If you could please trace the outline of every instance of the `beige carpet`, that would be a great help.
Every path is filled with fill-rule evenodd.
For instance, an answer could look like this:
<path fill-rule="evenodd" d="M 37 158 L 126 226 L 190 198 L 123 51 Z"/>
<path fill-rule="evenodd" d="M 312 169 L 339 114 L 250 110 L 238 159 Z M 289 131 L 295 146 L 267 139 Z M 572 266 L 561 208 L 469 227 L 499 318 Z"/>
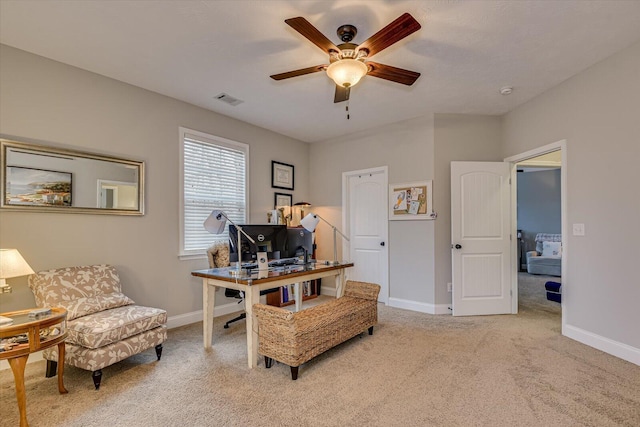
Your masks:
<path fill-rule="evenodd" d="M 299 380 L 291 381 L 288 367 L 276 363 L 269 371 L 262 365 L 251 371 L 246 366 L 244 322 L 235 323 L 230 330 L 223 330 L 221 321 L 215 322 L 213 351 L 203 351 L 201 323 L 171 330 L 161 362 L 156 362 L 153 350 L 104 370 L 102 389 L 94 391 L 89 372 L 67 367 L 64 380 L 70 394 L 58 395 L 55 378 L 44 379 L 44 362 L 29 364 L 26 371 L 27 407 L 30 426 L 587 426 L 640 426 L 640 367 L 587 347 L 560 335 L 560 305 L 544 299 L 544 279 L 522 275 L 520 314 L 512 315 L 457 318 L 429 315 L 380 306 L 379 321 L 373 336 L 357 337 L 301 366 Z M 17 412 L 11 372 L 0 372 L 0 426 L 17 426 Z"/>

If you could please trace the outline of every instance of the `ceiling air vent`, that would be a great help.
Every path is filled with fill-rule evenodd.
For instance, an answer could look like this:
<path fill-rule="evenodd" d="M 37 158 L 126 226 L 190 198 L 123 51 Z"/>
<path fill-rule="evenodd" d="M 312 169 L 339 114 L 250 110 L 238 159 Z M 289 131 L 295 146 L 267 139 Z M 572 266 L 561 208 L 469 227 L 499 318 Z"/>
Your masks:
<path fill-rule="evenodd" d="M 228 104 L 234 106 L 236 106 L 242 103 L 243 101 L 239 99 L 233 97 L 225 93 L 221 93 L 217 95 L 214 98 L 220 101 Z"/>

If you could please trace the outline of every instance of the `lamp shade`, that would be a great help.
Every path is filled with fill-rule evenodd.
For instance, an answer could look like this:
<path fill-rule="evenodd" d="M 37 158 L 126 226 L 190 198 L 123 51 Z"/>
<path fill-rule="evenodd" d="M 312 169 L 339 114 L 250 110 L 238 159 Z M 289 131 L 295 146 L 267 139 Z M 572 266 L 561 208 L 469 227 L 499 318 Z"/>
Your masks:
<path fill-rule="evenodd" d="M 361 78 L 368 72 L 368 67 L 361 61 L 347 58 L 331 63 L 326 71 L 328 76 L 338 85 L 346 88 L 351 87 L 358 83 Z"/>
<path fill-rule="evenodd" d="M 314 213 L 310 213 L 304 217 L 300 222 L 300 226 L 301 225 L 307 230 L 311 232 L 314 232 L 320 220 L 317 215 L 313 214 Z"/>
<path fill-rule="evenodd" d="M 28 275 L 35 274 L 33 270 L 21 255 L 17 249 L 0 249 L 0 279 L 10 278 Z"/>
<path fill-rule="evenodd" d="M 224 230 L 226 223 L 227 218 L 223 211 L 217 209 L 212 211 L 203 224 L 206 231 L 213 234 L 222 234 Z"/>

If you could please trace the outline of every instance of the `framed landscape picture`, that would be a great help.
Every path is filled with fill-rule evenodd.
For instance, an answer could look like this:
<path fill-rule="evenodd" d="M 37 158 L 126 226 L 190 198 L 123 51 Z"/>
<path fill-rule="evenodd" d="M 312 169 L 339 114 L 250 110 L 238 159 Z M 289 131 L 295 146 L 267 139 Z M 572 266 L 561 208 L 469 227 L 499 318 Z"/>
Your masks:
<path fill-rule="evenodd" d="M 272 161 L 272 170 L 271 174 L 272 182 L 272 187 L 277 188 L 289 190 L 294 190 L 294 167 L 295 166 L 275 161 Z"/>
<path fill-rule="evenodd" d="M 434 219 L 432 200 L 432 180 L 427 181 L 411 182 L 396 184 L 389 185 L 389 220 L 421 220 Z"/>
<path fill-rule="evenodd" d="M 10 205 L 33 206 L 49 206 L 72 207 L 72 173 L 13 166 L 7 166 L 6 171 L 6 179 L 5 204 Z"/>

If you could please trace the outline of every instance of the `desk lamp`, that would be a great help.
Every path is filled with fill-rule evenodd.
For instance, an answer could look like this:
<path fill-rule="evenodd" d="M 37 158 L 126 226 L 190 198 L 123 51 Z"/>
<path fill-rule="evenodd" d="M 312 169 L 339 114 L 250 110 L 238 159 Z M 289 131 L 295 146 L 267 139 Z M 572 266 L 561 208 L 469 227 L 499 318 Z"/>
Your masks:
<path fill-rule="evenodd" d="M 334 252 L 333 261 L 329 263 L 332 265 L 339 265 L 340 263 L 337 259 L 337 240 L 336 233 L 339 233 L 342 237 L 348 241 L 351 240 L 341 232 L 334 226 L 319 215 L 317 214 L 310 213 L 302 219 L 300 223 L 305 229 L 311 232 L 314 232 L 320 220 L 321 219 L 330 226 L 333 230 L 333 254 Z"/>
<path fill-rule="evenodd" d="M 252 243 L 255 244 L 255 240 L 248 235 L 241 227 L 236 224 L 221 210 L 214 209 L 203 224 L 205 229 L 210 233 L 215 234 L 222 234 L 225 228 L 226 222 L 227 220 L 236 227 L 238 236 L 237 237 L 237 243 L 238 247 L 237 250 L 238 254 L 237 271 L 240 272 L 241 268 L 241 254 L 240 250 L 241 244 L 241 233 Z"/>

